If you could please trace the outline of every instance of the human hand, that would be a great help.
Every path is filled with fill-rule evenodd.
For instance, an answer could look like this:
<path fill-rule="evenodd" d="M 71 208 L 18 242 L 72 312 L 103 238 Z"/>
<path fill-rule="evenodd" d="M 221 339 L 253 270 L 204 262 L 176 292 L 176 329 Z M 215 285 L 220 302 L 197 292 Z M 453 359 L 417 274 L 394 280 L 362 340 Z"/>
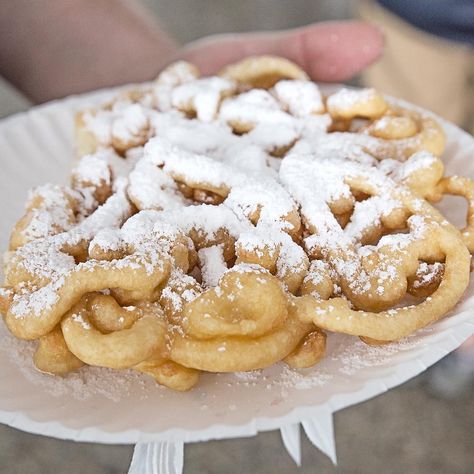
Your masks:
<path fill-rule="evenodd" d="M 223 66 L 251 55 L 271 54 L 285 57 L 301 66 L 316 81 L 340 81 L 348 79 L 378 58 L 383 48 L 383 36 L 374 26 L 355 21 L 319 23 L 293 30 L 210 36 L 181 48 L 160 27 L 139 2 L 114 2 L 114 8 L 110 8 L 110 0 L 49 0 L 45 2 L 22 1 L 6 2 L 0 17 L 0 74 L 36 103 L 99 88 L 151 80 L 167 65 L 177 59 L 186 59 L 196 64 L 205 75 L 215 73 Z"/>
<path fill-rule="evenodd" d="M 239 60 L 246 56 L 268 54 L 286 57 L 304 69 L 313 80 L 329 82 L 347 80 L 376 60 L 382 54 L 384 42 L 382 33 L 375 27 L 367 23 L 356 21 L 344 21 L 342 22 L 323 22 L 292 30 L 220 35 L 210 36 L 189 44 L 178 53 L 180 57 L 196 64 L 204 75 L 214 74 L 225 65 Z"/>

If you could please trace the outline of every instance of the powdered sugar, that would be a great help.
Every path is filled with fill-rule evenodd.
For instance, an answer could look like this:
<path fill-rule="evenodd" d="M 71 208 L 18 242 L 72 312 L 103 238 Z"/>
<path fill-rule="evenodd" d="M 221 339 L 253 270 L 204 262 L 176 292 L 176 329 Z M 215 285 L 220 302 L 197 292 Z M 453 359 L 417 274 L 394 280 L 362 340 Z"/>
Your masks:
<path fill-rule="evenodd" d="M 86 112 L 83 116 L 86 129 L 93 134 L 101 145 L 110 146 L 114 140 L 124 144 L 131 144 L 132 147 L 145 136 L 149 127 L 149 117 L 153 112 L 140 104 L 130 102 L 126 100 L 116 102 L 111 109 L 102 110 L 95 112 Z"/>
<path fill-rule="evenodd" d="M 310 369 L 292 369 L 282 363 L 277 367 L 261 370 L 233 374 L 232 386 L 242 387 L 264 387 L 268 391 L 275 392 L 276 396 L 284 399 L 289 396 L 290 392 L 309 390 L 330 384 L 334 378 L 338 377 L 337 372 L 347 375 L 354 376 L 368 368 L 373 368 L 381 366 L 393 366 L 394 361 L 402 352 L 411 350 L 420 344 L 419 338 L 413 337 L 406 338 L 396 343 L 392 343 L 379 346 L 369 346 L 358 339 L 342 335 L 330 335 L 328 352 L 324 360 Z M 430 330 L 424 330 L 418 335 L 429 334 Z"/>
<path fill-rule="evenodd" d="M 352 89 L 343 88 L 338 91 L 330 96 L 327 101 L 328 108 L 336 108 L 345 112 L 350 111 L 356 104 L 361 103 L 366 103 L 372 100 L 377 96 L 377 92 L 373 88 L 360 89 L 356 90 Z"/>
<path fill-rule="evenodd" d="M 324 106 L 321 94 L 317 85 L 311 82 L 294 80 L 290 81 L 278 81 L 274 88 L 276 96 L 288 109 L 290 113 L 296 116 L 303 117 L 313 114 L 319 114 L 324 112 Z"/>
<path fill-rule="evenodd" d="M 336 347 L 334 352 L 330 356 L 332 360 L 341 362 L 340 372 L 347 375 L 351 375 L 355 374 L 361 370 L 371 367 L 390 365 L 393 359 L 397 357 L 401 352 L 410 350 L 421 343 L 414 335 L 397 342 L 376 346 L 369 346 L 361 341 L 356 339 L 349 339 L 346 335 Z M 429 335 L 429 330 L 420 330 L 420 336 L 424 333 Z"/>
<path fill-rule="evenodd" d="M 413 286 L 415 289 L 426 286 L 437 281 L 442 274 L 444 267 L 442 263 L 436 262 L 432 264 L 428 264 L 427 262 L 421 262 L 416 272 L 415 278 L 413 282 Z"/>
<path fill-rule="evenodd" d="M 74 212 L 74 204 L 81 199 L 81 196 L 66 187 L 55 185 L 47 184 L 36 188 L 29 193 L 27 205 L 29 212 L 28 221 L 21 231 L 25 242 L 52 235 L 68 229 L 75 223 Z"/>
<path fill-rule="evenodd" d="M 87 155 L 82 157 L 75 168 L 71 171 L 73 178 L 82 183 L 99 186 L 105 184 L 109 185 L 111 182 L 110 170 L 106 161 L 99 156 L 95 155 Z"/>
<path fill-rule="evenodd" d="M 111 134 L 112 138 L 116 138 L 125 143 L 133 142 L 136 136 L 142 134 L 148 127 L 148 119 L 146 109 L 139 104 L 128 104 L 121 107 L 115 106 L 114 111 L 117 115 L 113 121 L 111 127 Z"/>
<path fill-rule="evenodd" d="M 188 82 L 174 88 L 171 94 L 171 104 L 178 109 L 194 110 L 199 120 L 206 122 L 213 120 L 216 115 L 221 98 L 225 95 L 231 94 L 235 89 L 235 84 L 229 80 L 217 77 L 212 77 Z"/>
<path fill-rule="evenodd" d="M 222 245 L 216 245 L 199 250 L 198 254 L 201 265 L 201 270 L 203 282 L 204 285 L 210 287 L 216 287 L 220 279 L 227 270 L 227 266 L 224 259 Z"/>
<path fill-rule="evenodd" d="M 360 145 L 345 134 L 315 134 L 303 125 L 305 121 L 286 112 L 285 107 L 294 114 L 304 116 L 303 99 L 311 97 L 312 109 L 319 109 L 317 87 L 305 82 L 282 81 L 274 89 L 277 99 L 265 90 L 252 90 L 224 100 L 220 107 L 218 121 L 212 124 L 201 123 L 215 119 L 214 111 L 195 121 L 178 116 L 177 112 L 159 113 L 142 104 L 121 100 L 91 117 L 109 117 L 110 137 L 132 142 L 147 127 L 164 134 L 148 141 L 125 182 L 121 186 L 119 175 L 126 170 L 115 171 L 111 162 L 128 161 L 100 151 L 82 159 L 75 170 L 76 176 L 93 184 L 110 183 L 112 170 L 114 195 L 70 234 L 61 234 L 54 243 L 47 240 L 44 245 L 57 250 L 46 250 L 38 268 L 28 270 L 47 279 L 58 280 L 52 275 L 67 274 L 73 269 L 72 259 L 59 250 L 66 244 L 75 245 L 83 239 L 104 250 L 119 250 L 122 238 L 136 248 L 141 247 L 134 232 L 139 221 L 143 239 L 146 228 L 170 237 L 177 232 L 198 231 L 209 237 L 215 237 L 219 231 L 224 231 L 237 240 L 237 246 L 259 256 L 272 247 L 279 254 L 276 265 L 277 275 L 281 277 L 295 271 L 305 271 L 307 260 L 304 250 L 287 235 L 297 224 L 289 218 L 299 210 L 311 234 L 305 241 L 306 248 L 325 252 L 346 249 L 347 258 L 334 258 L 334 269 L 365 292 L 371 276 L 360 270 L 359 258 L 363 258 L 364 252 L 355 253 L 350 247 L 362 240 L 367 229 L 378 226 L 400 203 L 390 195 L 395 183 L 386 174 L 398 179 L 433 163 L 425 156 L 414 157 L 396 177 L 396 167 L 377 168 L 377 162 L 363 150 L 380 145 L 369 136 L 359 135 Z M 234 85 L 226 80 L 213 78 L 168 84 L 172 105 L 180 107 L 202 99 L 205 107 L 210 94 L 214 99 L 233 90 Z M 224 203 L 216 206 L 194 206 L 183 195 L 177 183 L 220 195 Z M 377 196 L 355 204 L 348 180 L 365 180 Z M 274 170 L 267 152 L 292 144 L 297 139 L 297 145 L 282 159 L 278 175 Z M 251 132 L 242 137 L 234 135 L 221 121 L 249 123 Z M 334 206 L 341 212 L 353 211 L 348 225 L 343 230 L 334 216 Z M 118 234 L 118 228 L 132 213 L 128 198 L 140 209 L 147 210 L 129 221 Z M 39 243 L 21 250 L 18 255 L 27 268 L 27 253 L 43 245 Z M 409 237 L 400 236 L 382 243 L 399 248 Z M 211 253 L 216 262 L 206 261 L 205 267 L 225 269 L 217 254 Z M 24 309 L 17 294 L 14 307 Z M 377 280 L 383 281 L 387 270 L 383 268 Z M 256 166 L 244 166 L 255 157 Z M 211 138 L 200 139 L 203 130 Z M 114 201 L 122 201 L 114 212 Z M 342 92 L 341 97 L 352 96 L 347 92 Z M 163 211 L 152 215 L 150 210 Z M 55 262 L 55 274 L 50 262 Z"/>
<path fill-rule="evenodd" d="M 0 350 L 5 352 L 31 384 L 38 387 L 53 397 L 66 397 L 78 400 L 87 400 L 93 397 L 99 396 L 109 400 L 117 402 L 137 392 L 138 387 L 141 391 L 141 395 L 144 399 L 149 391 L 159 389 L 152 379 L 130 370 L 115 371 L 111 369 L 96 367 L 85 367 L 61 377 L 53 376 L 39 372 L 33 365 L 33 354 L 37 346 L 36 342 L 18 340 L 6 332 L 0 320 Z"/>
<path fill-rule="evenodd" d="M 197 79 L 199 73 L 196 67 L 185 61 L 177 61 L 160 73 L 157 79 L 157 83 L 161 85 L 168 86 L 177 86 L 181 84 L 189 82 Z"/>
<path fill-rule="evenodd" d="M 425 151 L 421 151 L 413 154 L 407 161 L 397 167 L 392 174 L 393 179 L 400 181 L 404 180 L 416 172 L 428 169 L 435 163 L 437 159 L 434 155 L 429 152 Z"/>
<path fill-rule="evenodd" d="M 202 239 L 196 279 L 174 268 L 162 292 L 177 314 L 205 288 L 213 288 L 226 271 L 263 271 L 259 265 L 240 265 L 228 270 L 224 257 L 224 237 L 238 248 L 263 259 L 268 253 L 275 258 L 273 273 L 283 280 L 294 273 L 307 274 L 309 252 L 331 261 L 329 270 L 337 292 L 343 292 L 338 277 L 351 281 L 347 286 L 355 293 L 383 296 L 385 283 L 397 279 L 398 269 L 382 259 L 376 270 L 365 270 L 363 262 L 384 247 L 402 251 L 416 238 L 423 235 L 423 222 L 411 217 L 411 234 L 386 236 L 376 245 L 364 245 L 364 235 L 403 205 L 394 191 L 398 182 L 435 163 L 431 156 L 421 154 L 400 165 L 394 162 L 381 166 L 374 157 L 384 145 L 380 140 L 362 134 L 326 133 L 329 116 L 316 117 L 325 110 L 318 89 L 313 83 L 299 81 L 280 81 L 272 91 L 254 90 L 225 98 L 236 91 L 233 83 L 220 78 L 198 79 L 170 77 L 157 85 L 169 100 L 169 109 L 154 110 L 150 96 L 141 95 L 138 99 L 122 98 L 103 109 L 85 115 L 86 126 L 104 147 L 80 160 L 73 173 L 78 181 L 96 186 L 111 186 L 112 194 L 103 206 L 85 204 L 86 197 L 81 186 L 68 190 L 61 203 L 63 210 L 77 200 L 78 211 L 55 216 L 53 211 L 38 222 L 45 228 L 32 231 L 35 241 L 20 248 L 13 257 L 13 263 L 33 276 L 34 285 L 16 288 L 10 312 L 19 318 L 31 315 L 39 317 L 57 303 L 58 293 L 72 273 L 100 268 L 144 268 L 150 276 L 172 253 L 172 243 L 179 240 L 192 251 L 199 249 L 195 241 Z M 127 254 L 122 258 L 98 261 L 91 259 L 93 249 Z M 317 283 L 323 269 L 313 266 L 312 283 Z M 343 92 L 335 101 L 350 103 L 350 94 Z M 372 197 L 356 201 L 354 191 L 363 192 Z M 197 119 L 189 119 L 173 108 L 196 115 Z M 197 204 L 196 193 L 201 193 L 201 200 L 212 204 Z M 349 213 L 347 225 L 341 224 L 339 219 Z M 74 254 L 83 245 L 86 256 Z M 290 372 L 286 371 L 281 380 L 291 380 Z M 320 383 L 325 377 L 319 377 L 310 383 Z M 123 151 L 117 145 L 117 141 L 126 145 Z M 303 388 L 308 384 L 306 379 L 300 381 Z M 47 202 L 61 202 L 48 197 Z M 123 157 L 111 150 L 112 145 Z"/>
<path fill-rule="evenodd" d="M 399 342 L 376 347 L 368 346 L 355 338 L 339 335 L 330 335 L 327 358 L 313 368 L 301 370 L 292 369 L 283 364 L 268 369 L 245 372 L 238 372 L 227 376 L 220 384 L 229 387 L 233 390 L 248 390 L 251 394 L 258 387 L 272 394 L 275 400 L 287 398 L 292 391 L 304 391 L 328 385 L 337 377 L 337 372 L 353 377 L 358 373 L 372 367 L 384 366 L 389 367 L 393 366 L 400 353 L 414 349 L 420 344 L 420 337 L 410 337 Z M 86 400 L 96 396 L 116 402 L 132 397 L 144 400 L 160 389 L 151 378 L 131 370 L 117 370 L 95 367 L 85 367 L 62 377 L 54 377 L 37 371 L 31 362 L 37 343 L 16 339 L 7 332 L 0 321 L 0 348 L 19 369 L 29 382 L 54 397 L 68 397 L 78 400 Z M 213 389 L 211 383 L 204 382 L 196 390 L 197 394 L 208 400 Z M 420 335 L 429 335 L 429 330 L 423 330 Z"/>
<path fill-rule="evenodd" d="M 229 98 L 224 100 L 220 109 L 219 117 L 226 122 L 248 125 L 250 129 L 259 124 L 282 124 L 288 127 L 294 126 L 296 122 L 292 116 L 283 111 L 278 101 L 267 92 L 260 89 L 256 89 L 243 93 L 236 97 Z"/>
<path fill-rule="evenodd" d="M 84 317 L 80 314 L 74 314 L 70 317 L 72 317 L 73 321 L 81 325 L 85 330 L 89 330 L 91 329 L 91 325 L 82 318 Z"/>

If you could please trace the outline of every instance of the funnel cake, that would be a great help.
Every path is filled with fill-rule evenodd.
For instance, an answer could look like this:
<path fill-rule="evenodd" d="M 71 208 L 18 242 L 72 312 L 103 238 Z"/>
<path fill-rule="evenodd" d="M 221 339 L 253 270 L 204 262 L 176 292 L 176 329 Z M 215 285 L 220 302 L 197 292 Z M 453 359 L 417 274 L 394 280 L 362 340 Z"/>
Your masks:
<path fill-rule="evenodd" d="M 372 345 L 397 340 L 445 316 L 461 298 L 469 282 L 470 254 L 474 249 L 474 182 L 463 176 L 446 177 L 440 156 L 444 149 L 444 131 L 430 115 L 396 105 L 373 89 L 342 89 L 326 97 L 299 67 L 279 57 L 251 57 L 225 68 L 218 76 L 201 78 L 197 67 L 185 62 L 173 63 L 154 82 L 120 94 L 101 107 L 80 112 L 76 120 L 76 159 L 69 186 L 45 185 L 31 191 L 24 215 L 14 227 L 5 259 L 5 282 L 0 291 L 0 305 L 7 327 L 16 337 L 40 341 L 33 361 L 40 371 L 61 375 L 85 365 L 134 370 L 153 376 L 158 383 L 176 390 L 190 390 L 198 381 L 200 372 L 230 372 L 260 369 L 281 361 L 294 368 L 311 367 L 324 357 L 327 331 L 351 334 Z M 458 230 L 432 205 L 446 194 L 462 195 L 470 204 L 465 228 Z"/>

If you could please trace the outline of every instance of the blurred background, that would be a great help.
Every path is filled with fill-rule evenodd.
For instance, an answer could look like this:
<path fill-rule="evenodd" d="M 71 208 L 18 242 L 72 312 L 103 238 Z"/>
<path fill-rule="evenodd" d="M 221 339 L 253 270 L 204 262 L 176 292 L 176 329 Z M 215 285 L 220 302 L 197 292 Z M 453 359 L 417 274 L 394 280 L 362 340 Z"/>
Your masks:
<path fill-rule="evenodd" d="M 334 418 L 339 465 L 335 468 L 326 457 L 303 439 L 303 468 L 296 468 L 284 449 L 278 432 L 261 434 L 254 438 L 203 443 L 185 446 L 185 473 L 403 473 L 469 473 L 474 471 L 474 403 L 472 379 L 473 357 L 469 354 L 459 363 L 459 356 L 446 359 L 427 372 L 406 384 L 363 404 L 338 412 Z M 416 5 L 427 2 L 403 1 L 382 1 L 378 3 L 352 0 L 142 0 L 152 13 L 156 14 L 167 31 L 183 44 L 206 35 L 233 32 L 294 28 L 317 21 L 365 18 L 378 24 L 385 32 L 387 43 L 384 59 L 354 80 L 359 84 L 373 85 L 382 91 L 422 105 L 472 131 L 474 106 L 473 81 L 474 63 L 471 42 L 474 25 L 471 0 L 432 0 L 432 10 L 416 11 Z M 66 473 L 111 474 L 127 472 L 132 452 L 130 446 L 105 446 L 67 442 L 26 434 L 5 426 L 0 426 L 0 474 L 15 474 Z M 4 81 L 0 80 L 0 117 L 26 109 L 31 105 L 26 98 Z M 457 4 L 462 9 L 457 12 L 445 8 L 448 3 Z M 444 16 L 437 12 L 441 5 Z M 397 2 L 400 10 L 393 10 Z"/>

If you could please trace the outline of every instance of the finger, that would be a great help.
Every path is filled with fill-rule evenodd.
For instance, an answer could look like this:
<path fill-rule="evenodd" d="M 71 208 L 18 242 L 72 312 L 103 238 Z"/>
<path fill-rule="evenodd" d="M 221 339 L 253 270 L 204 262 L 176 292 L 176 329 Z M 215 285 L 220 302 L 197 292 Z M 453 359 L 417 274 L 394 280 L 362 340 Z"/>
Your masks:
<path fill-rule="evenodd" d="M 195 63 L 204 74 L 213 74 L 225 65 L 251 55 L 271 54 L 286 57 L 301 66 L 314 80 L 325 81 L 341 81 L 351 77 L 376 60 L 382 53 L 384 41 L 382 33 L 375 27 L 367 23 L 355 21 L 333 22 L 320 23 L 297 29 L 277 32 L 261 33 L 249 33 L 230 35 L 212 36 L 191 44 L 184 49 L 183 58 Z"/>

